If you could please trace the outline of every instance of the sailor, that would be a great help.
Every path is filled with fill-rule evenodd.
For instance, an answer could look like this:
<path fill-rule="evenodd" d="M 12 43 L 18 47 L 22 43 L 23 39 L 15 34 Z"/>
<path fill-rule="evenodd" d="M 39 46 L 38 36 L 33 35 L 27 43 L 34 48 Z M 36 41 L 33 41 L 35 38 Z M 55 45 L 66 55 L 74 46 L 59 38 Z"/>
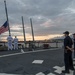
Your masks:
<path fill-rule="evenodd" d="M 7 38 L 8 46 L 8 50 L 12 50 L 13 49 L 12 44 L 13 39 L 10 34 Z"/>
<path fill-rule="evenodd" d="M 75 57 L 75 34 L 74 32 L 73 36 L 74 48 L 74 59 Z"/>
<path fill-rule="evenodd" d="M 73 62 L 72 55 L 72 51 L 73 51 L 72 47 L 73 43 L 71 37 L 70 39 L 69 32 L 67 31 L 65 32 L 64 33 L 64 37 L 65 35 L 64 42 L 64 60 L 65 66 L 65 70 L 62 71 L 62 73 L 70 73 L 69 70 L 74 70 Z"/>
<path fill-rule="evenodd" d="M 17 49 L 18 51 L 18 39 L 15 35 L 14 42 L 14 50 Z"/>

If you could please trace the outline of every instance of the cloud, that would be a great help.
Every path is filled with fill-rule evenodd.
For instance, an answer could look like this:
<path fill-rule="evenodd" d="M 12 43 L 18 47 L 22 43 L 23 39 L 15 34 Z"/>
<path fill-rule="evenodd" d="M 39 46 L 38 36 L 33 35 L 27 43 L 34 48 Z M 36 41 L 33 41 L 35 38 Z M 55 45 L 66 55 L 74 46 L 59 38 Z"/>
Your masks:
<path fill-rule="evenodd" d="M 73 33 L 75 31 L 74 27 L 75 29 L 75 9 L 74 11 L 75 7 L 75 1 L 73 0 L 14 0 L 16 1 L 12 0 L 7 0 L 7 4 L 9 19 L 10 26 L 11 28 L 12 34 L 14 33 L 15 36 L 16 33 L 13 32 L 18 32 L 20 33 L 21 36 L 22 34 L 21 35 L 22 31 L 22 23 L 21 16 L 24 16 L 25 27 L 26 33 L 31 35 L 30 17 L 31 19 L 32 17 L 34 32 L 35 36 L 46 36 L 54 34 L 61 34 L 65 31 L 68 30 Z M 5 13 L 4 2 L 1 0 L 0 1 L 0 26 L 6 21 L 6 17 Z M 18 26 L 17 30 L 16 27 L 16 26 Z"/>

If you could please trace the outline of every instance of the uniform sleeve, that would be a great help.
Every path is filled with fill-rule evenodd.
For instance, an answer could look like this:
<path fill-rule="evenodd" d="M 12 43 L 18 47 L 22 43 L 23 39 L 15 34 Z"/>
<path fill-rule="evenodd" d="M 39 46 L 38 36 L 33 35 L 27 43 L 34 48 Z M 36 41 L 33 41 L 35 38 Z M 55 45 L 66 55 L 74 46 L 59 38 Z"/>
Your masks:
<path fill-rule="evenodd" d="M 8 41 L 8 36 L 7 39 Z"/>
<path fill-rule="evenodd" d="M 68 47 L 68 39 L 66 39 L 65 38 L 64 43 L 65 49 L 67 45 Z"/>
<path fill-rule="evenodd" d="M 13 41 L 13 38 L 12 39 Z"/>

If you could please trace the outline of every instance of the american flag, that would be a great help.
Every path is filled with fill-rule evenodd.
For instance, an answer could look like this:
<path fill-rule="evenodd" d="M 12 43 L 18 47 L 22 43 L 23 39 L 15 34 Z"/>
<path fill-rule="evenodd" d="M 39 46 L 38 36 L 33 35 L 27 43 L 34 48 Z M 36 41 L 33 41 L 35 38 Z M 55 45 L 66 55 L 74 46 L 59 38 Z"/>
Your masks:
<path fill-rule="evenodd" d="M 4 32 L 8 31 L 8 25 L 7 20 L 0 28 L 0 34 L 4 33 Z"/>

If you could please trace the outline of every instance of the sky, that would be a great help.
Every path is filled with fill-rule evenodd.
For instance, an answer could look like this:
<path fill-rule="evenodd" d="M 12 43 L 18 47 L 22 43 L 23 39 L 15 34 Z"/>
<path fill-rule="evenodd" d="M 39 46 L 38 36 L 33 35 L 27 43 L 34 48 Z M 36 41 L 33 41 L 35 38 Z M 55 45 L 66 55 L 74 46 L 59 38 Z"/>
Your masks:
<path fill-rule="evenodd" d="M 16 36 L 20 39 L 18 40 L 23 40 L 23 34 L 22 25 L 21 16 L 25 17 L 24 18 L 25 29 L 26 35 L 26 40 L 32 40 L 31 32 L 30 19 L 31 17 L 32 19 L 34 32 L 35 38 L 35 40 L 41 40 L 48 39 L 60 36 L 62 36 L 62 33 L 65 31 L 70 31 L 70 33 L 74 33 L 75 31 L 75 0 L 6 0 L 7 4 L 8 13 L 10 28 L 12 36 L 12 37 Z M 2 0 L 0 0 L 0 25 L 1 27 L 6 20 L 6 16 L 5 11 L 4 1 Z M 6 39 L 7 35 L 8 37 L 8 32 L 5 33 L 1 35 L 0 36 L 1 39 Z"/>

